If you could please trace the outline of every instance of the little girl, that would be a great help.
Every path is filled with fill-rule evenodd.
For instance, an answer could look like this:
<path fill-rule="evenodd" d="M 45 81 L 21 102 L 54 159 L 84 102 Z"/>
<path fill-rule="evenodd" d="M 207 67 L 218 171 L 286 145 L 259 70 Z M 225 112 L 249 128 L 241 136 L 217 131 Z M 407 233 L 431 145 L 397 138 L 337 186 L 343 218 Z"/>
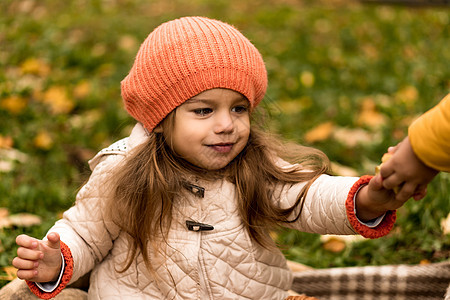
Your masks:
<path fill-rule="evenodd" d="M 138 122 L 128 137 L 99 152 L 89 163 L 93 173 L 77 196 L 76 202 L 51 229 L 43 241 L 24 235 L 17 236 L 18 255 L 13 262 L 19 278 L 26 279 L 31 291 L 45 300 L 57 295 L 62 289 L 90 271 L 89 299 L 285 299 L 292 282 L 292 276 L 281 253 L 270 238 L 268 230 L 281 226 L 322 234 L 361 234 L 366 237 L 375 238 L 388 234 L 395 220 L 395 210 L 404 203 L 396 200 L 394 192 L 382 188 L 381 177 L 336 177 L 325 175 L 329 165 L 326 158 L 320 151 L 298 146 L 286 148 L 269 135 L 255 128 L 251 119 L 252 112 L 265 95 L 267 84 L 266 69 L 260 53 L 236 28 L 222 22 L 202 17 L 186 17 L 162 24 L 151 33 L 141 46 L 130 72 L 121 84 L 125 108 Z M 297 156 L 295 161 L 287 161 L 286 156 Z"/>

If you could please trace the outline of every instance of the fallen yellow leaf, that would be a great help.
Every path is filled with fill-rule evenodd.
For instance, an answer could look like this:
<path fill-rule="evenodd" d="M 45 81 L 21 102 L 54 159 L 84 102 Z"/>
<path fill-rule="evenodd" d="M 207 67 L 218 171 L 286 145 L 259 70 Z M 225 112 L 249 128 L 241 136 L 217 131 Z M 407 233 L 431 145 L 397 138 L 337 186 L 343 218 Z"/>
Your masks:
<path fill-rule="evenodd" d="M 33 74 L 38 75 L 43 77 L 48 75 L 50 72 L 50 68 L 48 64 L 44 61 L 40 59 L 34 58 L 30 58 L 28 59 L 22 63 L 21 68 L 22 73 L 27 74 Z"/>
<path fill-rule="evenodd" d="M 308 88 L 312 87 L 314 85 L 315 79 L 314 74 L 308 71 L 305 71 L 300 74 L 300 81 L 302 84 L 304 86 Z"/>
<path fill-rule="evenodd" d="M 335 253 L 340 252 L 342 252 L 346 247 L 346 243 L 341 240 L 335 239 L 331 239 L 322 244 L 324 249 Z"/>
<path fill-rule="evenodd" d="M 303 97 L 297 98 L 295 99 L 283 100 L 276 102 L 275 107 L 276 110 L 281 110 L 282 114 L 291 115 L 295 114 L 299 112 L 304 109 L 310 108 L 312 104 L 312 100 L 308 97 Z"/>
<path fill-rule="evenodd" d="M 355 235 L 321 235 L 320 239 L 322 243 L 323 248 L 329 251 L 337 253 L 343 251 L 346 247 L 347 245 L 364 240 L 365 239 L 361 236 Z"/>
<path fill-rule="evenodd" d="M 42 101 L 47 104 L 50 108 L 53 114 L 61 114 L 68 113 L 73 110 L 74 104 L 73 102 L 68 96 L 65 88 L 61 86 L 54 86 L 43 93 L 42 97 Z"/>
<path fill-rule="evenodd" d="M 134 36 L 130 35 L 124 35 L 119 38 L 118 43 L 119 48 L 125 51 L 130 52 L 135 52 L 135 51 L 138 46 L 138 42 L 136 38 Z"/>
<path fill-rule="evenodd" d="M 76 85 L 73 91 L 73 96 L 78 99 L 82 99 L 87 97 L 89 94 L 91 90 L 91 86 L 89 82 L 87 81 L 82 81 Z"/>
<path fill-rule="evenodd" d="M 48 150 L 52 148 L 53 144 L 53 140 L 49 133 L 43 131 L 39 133 L 38 134 L 34 139 L 33 142 L 36 147 L 43 150 Z"/>
<path fill-rule="evenodd" d="M 12 114 L 16 115 L 20 113 L 25 109 L 27 105 L 27 101 L 25 98 L 17 96 L 14 95 L 3 99 L 0 102 L 0 108 L 6 110 Z"/>
<path fill-rule="evenodd" d="M 371 128 L 378 128 L 386 123 L 386 117 L 381 113 L 377 111 L 375 103 L 373 99 L 369 97 L 363 100 L 360 112 L 357 119 L 357 124 L 361 126 L 367 126 Z"/>
<path fill-rule="evenodd" d="M 419 94 L 419 93 L 416 87 L 412 86 L 406 86 L 399 90 L 395 95 L 396 100 L 405 103 L 408 107 L 412 107 L 418 98 Z"/>
<path fill-rule="evenodd" d="M 12 137 L 8 136 L 4 136 L 0 135 L 0 148 L 7 149 L 13 148 L 12 147 L 13 145 L 13 141 Z"/>
<path fill-rule="evenodd" d="M 7 274 L 6 275 L 0 276 L 0 280 L 12 281 L 13 280 L 16 278 L 17 278 L 17 270 L 15 267 L 11 266 L 5 266 L 7 267 L 3 267 L 3 271 Z"/>
<path fill-rule="evenodd" d="M 281 101 L 277 102 L 277 104 L 278 108 L 283 112 L 281 113 L 286 114 L 290 115 L 295 114 L 301 111 L 302 107 L 301 106 L 298 102 L 294 101 Z"/>
<path fill-rule="evenodd" d="M 334 124 L 330 121 L 320 124 L 307 132 L 306 133 L 304 137 L 306 142 L 311 143 L 312 143 L 325 140 L 329 138 L 334 128 Z"/>

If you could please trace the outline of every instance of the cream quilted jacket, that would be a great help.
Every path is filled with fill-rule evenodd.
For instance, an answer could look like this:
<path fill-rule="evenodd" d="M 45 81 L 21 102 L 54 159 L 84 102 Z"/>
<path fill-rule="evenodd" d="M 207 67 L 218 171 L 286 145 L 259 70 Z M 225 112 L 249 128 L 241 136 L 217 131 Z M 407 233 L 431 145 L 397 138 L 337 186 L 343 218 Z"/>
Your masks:
<path fill-rule="evenodd" d="M 123 274 L 115 271 L 122 266 L 127 254 L 128 246 L 126 235 L 112 222 L 104 218 L 104 200 L 109 192 L 104 184 L 105 178 L 124 156 L 128 150 L 143 142 L 146 134 L 141 126 L 137 125 L 129 138 L 122 140 L 97 154 L 90 162 L 93 172 L 88 183 L 78 192 L 76 205 L 64 213 L 63 219 L 57 222 L 49 232 L 58 232 L 69 251 L 63 253 L 71 270 L 65 272 L 66 281 L 62 282 L 60 288 L 92 270 L 90 280 L 89 299 L 271 299 L 285 299 L 292 282 L 292 276 L 280 251 L 270 252 L 252 241 L 238 214 L 234 186 L 225 180 L 211 183 L 193 180 L 191 189 L 176 201 L 172 224 L 167 241 L 170 246 L 164 248 L 165 259 L 150 248 L 153 265 L 158 278 L 148 271 L 140 254 Z M 358 187 L 358 178 L 334 177 L 323 175 L 311 186 L 300 219 L 289 226 L 302 231 L 328 234 L 356 234 L 359 229 L 351 225 L 352 211 L 346 203 L 350 190 Z M 292 206 L 303 184 L 298 184 L 289 188 L 281 189 L 274 200 L 284 207 Z M 372 231 L 373 237 L 384 234 L 389 230 L 366 229 Z M 186 221 L 211 225 L 213 229 L 199 225 L 188 223 Z M 384 223 L 392 223 L 393 219 L 385 218 Z"/>

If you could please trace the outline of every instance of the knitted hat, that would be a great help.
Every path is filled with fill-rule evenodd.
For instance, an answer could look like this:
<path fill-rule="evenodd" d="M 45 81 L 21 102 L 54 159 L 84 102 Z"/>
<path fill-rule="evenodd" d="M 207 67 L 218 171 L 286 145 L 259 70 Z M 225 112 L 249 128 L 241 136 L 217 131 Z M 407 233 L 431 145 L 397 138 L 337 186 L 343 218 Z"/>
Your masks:
<path fill-rule="evenodd" d="M 129 73 L 121 83 L 122 96 L 127 112 L 151 131 L 175 108 L 194 96 L 206 90 L 214 88 L 227 88 L 243 94 L 250 102 L 252 109 L 263 99 L 267 86 L 267 74 L 263 60 L 257 49 L 236 29 L 230 25 L 223 22 L 202 17 L 185 17 L 164 23 L 158 27 L 148 36 L 139 49 L 134 64 Z"/>

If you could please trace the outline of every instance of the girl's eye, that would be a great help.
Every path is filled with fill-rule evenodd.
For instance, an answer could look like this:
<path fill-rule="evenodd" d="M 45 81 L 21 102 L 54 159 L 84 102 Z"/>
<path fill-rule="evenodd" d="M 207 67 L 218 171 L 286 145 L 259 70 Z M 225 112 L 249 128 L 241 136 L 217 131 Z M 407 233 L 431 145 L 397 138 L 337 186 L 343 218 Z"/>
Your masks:
<path fill-rule="evenodd" d="M 208 108 L 201 108 L 199 109 L 194 109 L 193 112 L 197 115 L 204 116 L 211 113 L 212 111 L 212 109 Z"/>
<path fill-rule="evenodd" d="M 242 113 L 247 112 L 248 109 L 247 106 L 241 105 L 243 106 L 237 106 L 232 109 L 232 111 L 238 113 Z"/>

